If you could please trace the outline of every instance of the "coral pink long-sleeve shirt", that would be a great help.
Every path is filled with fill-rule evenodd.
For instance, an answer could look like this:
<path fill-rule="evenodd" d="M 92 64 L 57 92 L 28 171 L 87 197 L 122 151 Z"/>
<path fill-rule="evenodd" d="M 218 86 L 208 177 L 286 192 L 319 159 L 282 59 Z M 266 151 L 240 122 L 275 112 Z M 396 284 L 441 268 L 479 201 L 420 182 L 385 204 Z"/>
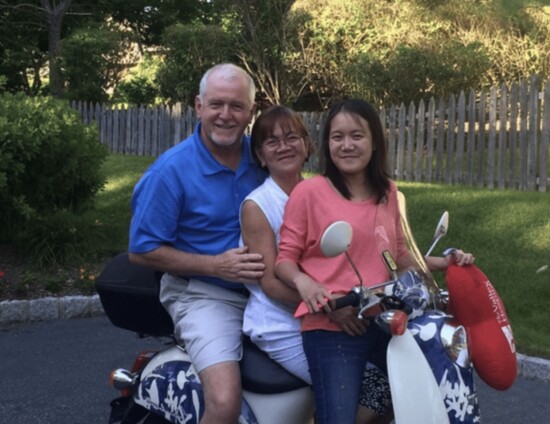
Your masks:
<path fill-rule="evenodd" d="M 324 176 L 317 176 L 303 181 L 294 188 L 285 207 L 284 220 L 280 232 L 280 241 L 277 262 L 294 261 L 300 269 L 332 293 L 346 293 L 353 287 L 360 283 L 344 254 L 331 258 L 324 257 L 320 248 L 320 241 L 323 233 L 329 225 L 336 221 L 343 220 L 351 224 L 353 231 L 353 237 L 348 252 L 357 267 L 365 285 L 369 286 L 389 280 L 390 276 L 381 256 L 381 252 L 388 249 L 397 261 L 407 253 L 405 239 L 401 226 L 397 198 L 397 188 L 392 181 L 386 197 L 378 206 L 373 198 L 362 202 L 348 201 L 331 186 Z M 321 329 L 336 331 L 342 331 L 340 327 L 331 321 L 326 313 L 305 314 L 302 320 L 302 331 Z"/>

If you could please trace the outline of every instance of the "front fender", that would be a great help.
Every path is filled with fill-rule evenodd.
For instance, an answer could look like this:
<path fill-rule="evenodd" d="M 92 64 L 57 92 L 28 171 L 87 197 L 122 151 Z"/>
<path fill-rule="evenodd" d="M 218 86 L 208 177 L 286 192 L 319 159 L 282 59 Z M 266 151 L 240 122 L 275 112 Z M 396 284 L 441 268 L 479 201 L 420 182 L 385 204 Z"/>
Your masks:
<path fill-rule="evenodd" d="M 447 352 L 441 336 L 443 327 L 448 325 L 456 327 L 448 316 L 440 312 L 430 311 L 416 318 L 409 323 L 408 327 L 425 356 L 438 384 L 451 424 L 466 423 L 480 423 L 480 413 L 477 395 L 474 383 L 474 374 L 472 364 L 460 365 L 453 361 Z"/>

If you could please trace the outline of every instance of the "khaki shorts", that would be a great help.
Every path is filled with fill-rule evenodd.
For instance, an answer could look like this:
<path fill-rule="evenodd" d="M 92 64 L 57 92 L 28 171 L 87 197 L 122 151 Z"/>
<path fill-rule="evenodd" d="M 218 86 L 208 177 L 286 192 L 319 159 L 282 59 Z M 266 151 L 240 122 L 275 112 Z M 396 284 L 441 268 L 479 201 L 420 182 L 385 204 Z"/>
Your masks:
<path fill-rule="evenodd" d="M 174 333 L 178 342 L 184 345 L 198 373 L 212 365 L 229 361 L 239 361 L 242 357 L 242 328 L 243 314 L 247 299 L 243 294 L 219 287 L 212 284 L 193 279 L 188 280 L 165 273 L 161 281 L 160 298 L 161 302 L 172 318 L 174 325 Z"/>

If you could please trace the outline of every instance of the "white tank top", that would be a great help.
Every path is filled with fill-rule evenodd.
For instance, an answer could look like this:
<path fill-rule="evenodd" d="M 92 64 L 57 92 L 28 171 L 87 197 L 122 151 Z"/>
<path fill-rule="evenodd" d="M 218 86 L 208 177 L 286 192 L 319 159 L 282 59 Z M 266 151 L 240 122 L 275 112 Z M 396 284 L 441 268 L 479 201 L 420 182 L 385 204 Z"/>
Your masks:
<path fill-rule="evenodd" d="M 252 340 L 259 338 L 265 341 L 278 339 L 288 332 L 296 333 L 300 331 L 300 322 L 293 315 L 294 310 L 290 306 L 272 299 L 265 294 L 259 284 L 246 284 L 247 288 L 251 293 L 244 313 L 243 332 L 250 336 Z M 266 217 L 275 235 L 277 244 L 280 238 L 279 231 L 283 220 L 284 208 L 289 196 L 280 188 L 272 178 L 268 177 L 263 184 L 248 195 L 244 201 L 250 200 L 257 204 Z"/>

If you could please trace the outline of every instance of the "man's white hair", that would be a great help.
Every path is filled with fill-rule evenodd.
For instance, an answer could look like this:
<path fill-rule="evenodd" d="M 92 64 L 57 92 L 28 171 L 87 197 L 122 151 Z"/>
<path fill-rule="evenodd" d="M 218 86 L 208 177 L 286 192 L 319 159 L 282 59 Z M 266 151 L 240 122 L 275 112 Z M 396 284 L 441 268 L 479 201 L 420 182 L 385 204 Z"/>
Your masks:
<path fill-rule="evenodd" d="M 244 76 L 248 83 L 249 89 L 249 96 L 251 104 L 253 104 L 255 100 L 256 89 L 254 81 L 250 75 L 245 70 L 238 66 L 231 63 L 223 63 L 214 66 L 207 70 L 201 79 L 199 87 L 199 97 L 202 102 L 207 87 L 208 79 L 212 73 L 220 74 L 223 78 L 232 79 Z"/>

